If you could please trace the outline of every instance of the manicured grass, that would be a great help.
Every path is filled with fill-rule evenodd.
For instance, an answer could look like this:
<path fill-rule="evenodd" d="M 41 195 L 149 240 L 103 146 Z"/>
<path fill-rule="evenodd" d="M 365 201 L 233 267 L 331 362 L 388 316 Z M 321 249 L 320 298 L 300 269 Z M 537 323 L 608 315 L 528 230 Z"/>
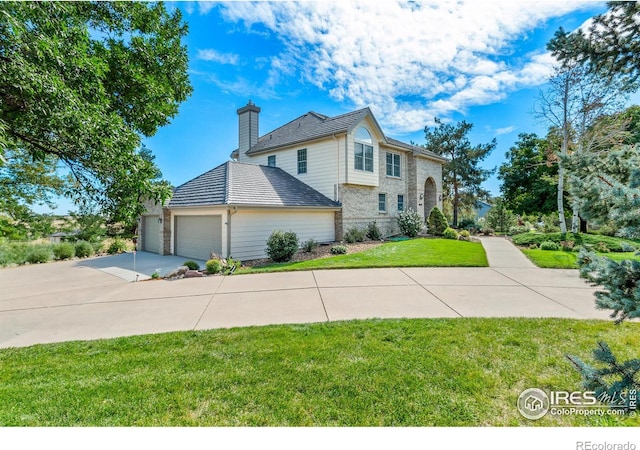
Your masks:
<path fill-rule="evenodd" d="M 640 346 L 640 324 L 628 323 L 615 327 L 611 322 L 555 319 L 466 319 L 376 320 L 173 333 L 84 342 L 34 346 L 30 348 L 0 350 L 0 426 L 478 426 L 583 426 L 640 425 L 640 418 L 551 416 L 532 422 L 520 416 L 515 405 L 519 394 L 526 388 L 572 391 L 581 390 L 580 377 L 564 356 L 569 353 L 592 363 L 591 352 L 599 340 L 607 341 L 621 361 L 637 357 Z"/>
<path fill-rule="evenodd" d="M 288 263 L 283 263 L 253 268 L 242 269 L 239 273 L 250 273 L 324 269 L 391 267 L 488 267 L 485 251 L 480 243 L 441 239 L 414 239 L 405 241 L 386 243 L 374 248 L 362 252 L 319 259 Z"/>
<path fill-rule="evenodd" d="M 533 249 L 521 249 L 524 254 L 537 266 L 543 268 L 573 269 L 577 269 L 576 263 L 578 254 L 574 252 Z M 618 252 L 614 253 L 601 253 L 598 255 L 618 261 L 629 259 L 633 259 L 640 260 L 640 256 L 633 252 Z"/>
<path fill-rule="evenodd" d="M 561 241 L 573 241 L 576 246 L 595 246 L 601 243 L 605 244 L 610 251 L 619 252 L 632 250 L 632 248 L 626 249 L 630 247 L 640 248 L 640 244 L 636 241 L 614 237 L 599 235 L 579 233 L 575 234 L 569 233 L 564 234 L 560 233 L 549 233 L 529 232 L 515 235 L 511 238 L 516 245 L 523 246 L 528 246 L 532 244 L 540 245 L 542 242 L 551 241 L 559 244 Z"/>

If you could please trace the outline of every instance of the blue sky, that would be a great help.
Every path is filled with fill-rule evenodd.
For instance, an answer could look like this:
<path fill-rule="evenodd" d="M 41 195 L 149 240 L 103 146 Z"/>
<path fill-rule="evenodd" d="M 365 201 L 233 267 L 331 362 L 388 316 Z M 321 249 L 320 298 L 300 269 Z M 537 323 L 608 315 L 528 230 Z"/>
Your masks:
<path fill-rule="evenodd" d="M 323 1 L 289 2 L 176 2 L 167 4 L 169 8 L 179 8 L 190 28 L 186 43 L 190 59 L 189 70 L 194 92 L 171 123 L 144 142 L 153 152 L 165 179 L 177 186 L 227 160 L 231 151 L 237 147 L 237 109 L 251 100 L 263 109 L 260 115 L 260 134 L 265 133 L 309 111 L 335 115 L 369 106 L 387 135 L 407 142 L 424 143 L 424 126 L 433 124 L 434 117 L 453 122 L 465 120 L 475 125 L 469 136 L 473 144 L 486 143 L 495 137 L 499 145 L 484 165 L 488 168 L 499 166 L 504 160 L 504 155 L 522 132 L 545 133 L 546 125 L 537 122 L 531 113 L 539 91 L 549 74 L 553 61 L 544 46 L 559 26 L 572 31 L 594 15 L 607 10 L 603 2 L 446 1 L 418 2 L 383 0 L 374 2 Z M 494 177 L 484 185 L 494 195 L 499 195 L 499 181 Z"/>

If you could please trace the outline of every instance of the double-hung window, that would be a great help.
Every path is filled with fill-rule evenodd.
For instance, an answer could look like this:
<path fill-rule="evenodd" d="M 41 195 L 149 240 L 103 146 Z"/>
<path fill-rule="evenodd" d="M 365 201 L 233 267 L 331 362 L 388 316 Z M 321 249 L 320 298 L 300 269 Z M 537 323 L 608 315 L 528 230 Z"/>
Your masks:
<path fill-rule="evenodd" d="M 365 128 L 361 127 L 356 131 L 354 150 L 354 168 L 357 170 L 361 170 L 370 172 L 374 172 L 374 161 L 373 142 L 370 133 Z"/>
<path fill-rule="evenodd" d="M 297 173 L 300 174 L 306 174 L 307 172 L 307 149 L 301 149 L 297 151 Z"/>
<path fill-rule="evenodd" d="M 401 171 L 400 162 L 400 155 L 393 153 L 386 153 L 386 175 L 390 177 L 395 177 L 400 178 Z"/>
<path fill-rule="evenodd" d="M 383 213 L 387 211 L 386 202 L 386 194 L 382 193 L 380 193 L 378 197 L 379 197 L 379 212 Z"/>
<path fill-rule="evenodd" d="M 397 200 L 397 211 L 399 212 L 403 212 L 404 210 L 404 196 L 403 194 L 399 194 Z"/>
<path fill-rule="evenodd" d="M 272 155 L 268 156 L 268 166 L 271 167 L 276 167 L 276 155 Z"/>

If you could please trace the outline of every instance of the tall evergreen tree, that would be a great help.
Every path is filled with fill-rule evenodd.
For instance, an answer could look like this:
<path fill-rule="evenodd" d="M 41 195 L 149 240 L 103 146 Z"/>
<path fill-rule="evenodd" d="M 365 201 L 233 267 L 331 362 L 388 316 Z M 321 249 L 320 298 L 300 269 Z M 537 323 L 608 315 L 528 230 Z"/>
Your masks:
<path fill-rule="evenodd" d="M 476 199 L 488 198 L 489 194 L 486 190 L 482 188 L 482 184 L 495 170 L 484 169 L 479 166 L 482 161 L 487 158 L 497 145 L 495 138 L 489 143 L 472 146 L 467 136 L 473 125 L 464 121 L 455 125 L 443 123 L 440 119 L 435 118 L 436 126 L 432 129 L 425 127 L 426 143 L 423 148 L 446 157 L 450 160 L 443 166 L 443 182 L 446 197 L 452 201 L 453 216 L 452 225 L 457 227 L 458 221 L 458 213 L 463 201 L 472 202 Z"/>
<path fill-rule="evenodd" d="M 557 59 L 562 62 L 572 60 L 586 65 L 592 72 L 596 72 L 605 77 L 623 77 L 626 90 L 633 90 L 637 88 L 640 75 L 640 4 L 635 1 L 609 1 L 608 6 L 608 11 L 593 18 L 592 23 L 586 33 L 580 29 L 569 34 L 561 28 L 556 33 L 554 37 L 548 44 L 548 48 Z"/>

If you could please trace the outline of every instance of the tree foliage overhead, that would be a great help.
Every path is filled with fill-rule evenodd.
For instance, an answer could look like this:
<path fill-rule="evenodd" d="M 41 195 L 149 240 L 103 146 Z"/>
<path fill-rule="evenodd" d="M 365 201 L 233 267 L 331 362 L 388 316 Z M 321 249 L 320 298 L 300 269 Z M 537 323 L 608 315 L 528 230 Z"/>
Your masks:
<path fill-rule="evenodd" d="M 449 160 L 443 167 L 443 183 L 446 197 L 450 198 L 453 206 L 453 227 L 457 226 L 458 220 L 458 212 L 463 203 L 474 203 L 476 199 L 488 198 L 489 194 L 486 190 L 482 188 L 482 184 L 496 169 L 489 170 L 481 168 L 479 164 L 494 150 L 497 144 L 495 138 L 489 143 L 472 146 L 467 136 L 473 125 L 464 121 L 457 124 L 447 124 L 435 117 L 436 126 L 432 130 L 425 126 L 426 143 L 423 147 L 432 152 L 448 158 Z"/>
<path fill-rule="evenodd" d="M 547 46 L 554 56 L 560 61 L 572 60 L 587 64 L 590 69 L 608 78 L 613 76 L 624 78 L 626 88 L 635 90 L 640 73 L 640 5 L 634 1 L 610 1 L 608 5 L 608 11 L 593 18 L 592 23 L 586 33 L 580 28 L 571 34 L 560 28 Z"/>
<path fill-rule="evenodd" d="M 498 179 L 502 181 L 501 190 L 506 207 L 518 214 L 533 213 L 549 214 L 557 211 L 555 196 L 556 190 L 557 165 L 548 159 L 549 149 L 549 142 L 545 139 L 540 138 L 534 133 L 521 133 L 515 143 L 506 154 L 506 161 L 498 168 Z"/>
<path fill-rule="evenodd" d="M 76 200 L 87 198 L 100 204 L 114 218 L 129 218 L 136 208 L 130 207 L 144 197 L 160 199 L 171 194 L 168 185 L 157 180 L 159 174 L 149 154 L 138 150 L 142 137 L 151 136 L 177 114 L 179 105 L 190 95 L 191 89 L 187 73 L 187 53 L 180 40 L 188 33 L 179 10 L 169 14 L 162 3 L 121 2 L 2 2 L 0 6 L 0 141 L 5 148 L 21 149 L 37 161 L 52 157 L 67 167 L 75 183 L 68 190 Z"/>

